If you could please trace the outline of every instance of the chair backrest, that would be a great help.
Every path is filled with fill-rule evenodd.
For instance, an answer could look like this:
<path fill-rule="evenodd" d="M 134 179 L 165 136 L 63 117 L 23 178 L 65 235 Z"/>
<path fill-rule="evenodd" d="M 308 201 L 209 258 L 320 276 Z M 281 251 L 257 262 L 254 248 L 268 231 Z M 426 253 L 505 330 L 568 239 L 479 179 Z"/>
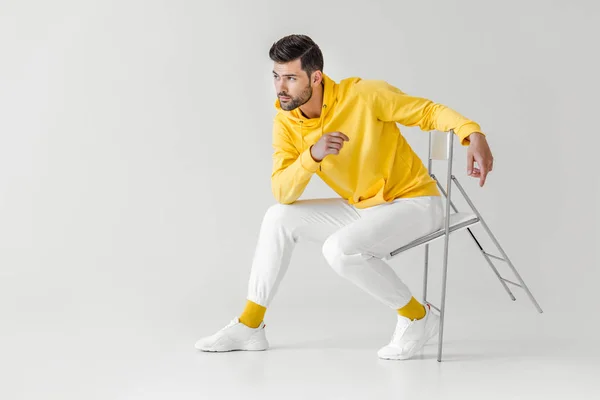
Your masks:
<path fill-rule="evenodd" d="M 435 130 L 429 132 L 429 160 L 448 160 L 451 156 L 451 148 L 453 140 L 452 141 L 454 132 L 451 130 L 448 132 L 443 132 Z"/>

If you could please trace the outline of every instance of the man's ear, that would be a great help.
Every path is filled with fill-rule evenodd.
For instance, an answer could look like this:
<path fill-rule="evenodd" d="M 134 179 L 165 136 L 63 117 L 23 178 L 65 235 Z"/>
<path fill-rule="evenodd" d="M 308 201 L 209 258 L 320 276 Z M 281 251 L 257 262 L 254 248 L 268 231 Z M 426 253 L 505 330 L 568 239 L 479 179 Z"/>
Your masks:
<path fill-rule="evenodd" d="M 320 71 L 315 71 L 314 73 L 313 71 L 312 77 L 311 84 L 316 85 L 321 83 L 322 81 L 322 72 Z"/>

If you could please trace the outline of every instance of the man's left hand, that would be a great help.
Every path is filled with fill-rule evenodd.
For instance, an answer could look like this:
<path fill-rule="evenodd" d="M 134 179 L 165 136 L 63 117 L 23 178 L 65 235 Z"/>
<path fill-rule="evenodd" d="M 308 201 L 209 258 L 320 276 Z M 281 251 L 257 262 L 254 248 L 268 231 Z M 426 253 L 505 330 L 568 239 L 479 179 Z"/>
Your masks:
<path fill-rule="evenodd" d="M 481 188 L 485 183 L 486 178 L 488 173 L 492 171 L 493 167 L 493 157 L 485 136 L 478 132 L 472 132 L 468 138 L 470 141 L 467 151 L 467 175 L 473 177 L 480 178 L 479 184 Z M 478 168 L 474 166 L 474 162 L 477 162 Z"/>

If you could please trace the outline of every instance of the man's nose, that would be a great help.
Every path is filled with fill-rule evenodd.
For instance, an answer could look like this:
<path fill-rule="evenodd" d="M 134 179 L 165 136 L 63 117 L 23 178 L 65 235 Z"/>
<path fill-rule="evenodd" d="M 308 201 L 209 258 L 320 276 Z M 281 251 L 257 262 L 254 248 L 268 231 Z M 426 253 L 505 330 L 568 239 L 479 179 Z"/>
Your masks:
<path fill-rule="evenodd" d="M 278 94 L 281 93 L 287 93 L 287 88 L 284 84 L 280 83 L 279 83 L 277 84 L 276 85 L 276 89 Z"/>

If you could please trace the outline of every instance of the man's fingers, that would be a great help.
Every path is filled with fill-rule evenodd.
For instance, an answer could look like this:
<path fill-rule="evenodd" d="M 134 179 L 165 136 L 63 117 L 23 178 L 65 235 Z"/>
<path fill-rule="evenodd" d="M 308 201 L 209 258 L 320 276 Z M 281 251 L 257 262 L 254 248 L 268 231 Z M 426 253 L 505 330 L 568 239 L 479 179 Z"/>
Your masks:
<path fill-rule="evenodd" d="M 327 133 L 324 140 L 325 142 L 325 155 L 338 155 L 344 145 L 344 141 L 349 141 L 349 137 L 341 132 L 336 131 L 336 132 Z"/>
<path fill-rule="evenodd" d="M 344 142 L 343 138 L 339 137 L 337 137 L 329 136 L 327 140 L 328 143 L 339 143 L 341 146 Z"/>
<path fill-rule="evenodd" d="M 486 178 L 488 171 L 488 169 L 486 165 L 482 165 L 481 170 L 480 183 L 480 187 L 482 187 L 485 183 Z"/>
<path fill-rule="evenodd" d="M 467 173 L 470 177 L 472 175 L 474 167 L 474 158 L 473 156 L 469 154 L 467 158 Z"/>
<path fill-rule="evenodd" d="M 341 132 L 336 132 L 338 131 L 330 133 L 330 136 L 339 137 L 346 141 L 350 141 L 349 140 L 348 136 L 347 136 Z"/>

